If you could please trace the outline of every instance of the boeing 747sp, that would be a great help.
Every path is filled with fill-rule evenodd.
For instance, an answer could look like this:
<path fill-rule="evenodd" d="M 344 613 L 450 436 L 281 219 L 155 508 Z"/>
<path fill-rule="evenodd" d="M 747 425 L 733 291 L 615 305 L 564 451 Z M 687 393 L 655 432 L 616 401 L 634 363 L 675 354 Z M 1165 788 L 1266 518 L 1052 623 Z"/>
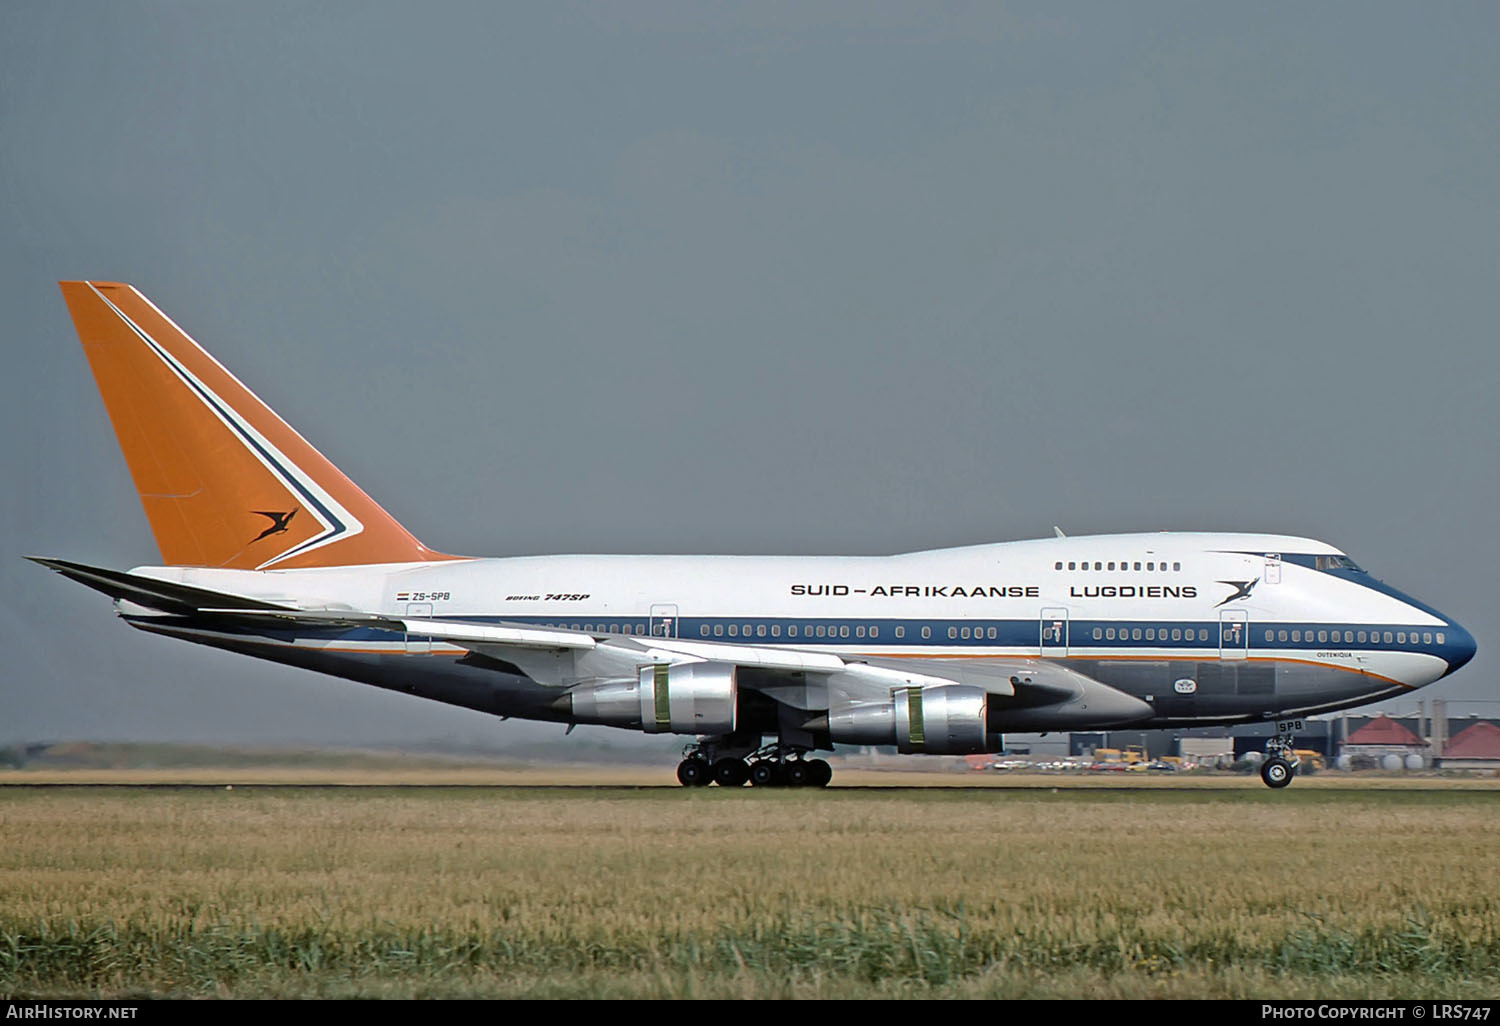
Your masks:
<path fill-rule="evenodd" d="M 458 557 L 425 547 L 139 292 L 125 283 L 74 281 L 61 286 L 153 531 L 163 563 L 120 572 L 47 557 L 36 561 L 113 598 L 117 613 L 135 628 L 503 716 L 684 735 L 691 739 L 676 773 L 684 785 L 824 786 L 832 770 L 814 754 L 839 744 L 896 746 L 901 752 L 950 755 L 999 751 L 1004 732 L 1181 727 L 1277 721 L 1261 776 L 1273 788 L 1287 785 L 1296 771 L 1290 736 L 1295 719 L 1401 695 L 1451 674 L 1473 658 L 1475 639 L 1452 619 L 1372 577 L 1338 548 L 1312 539 L 1262 534 L 1135 534 L 1052 538 L 874 557 L 650 556 Z"/>

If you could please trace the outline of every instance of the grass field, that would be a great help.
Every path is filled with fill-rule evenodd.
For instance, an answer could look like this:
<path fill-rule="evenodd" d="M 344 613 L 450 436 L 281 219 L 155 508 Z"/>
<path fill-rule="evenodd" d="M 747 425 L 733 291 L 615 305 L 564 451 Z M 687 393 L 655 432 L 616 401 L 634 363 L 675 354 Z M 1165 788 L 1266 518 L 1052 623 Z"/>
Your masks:
<path fill-rule="evenodd" d="M 395 788 L 0 788 L 0 996 L 176 996 L 909 997 L 1495 997 L 1500 984 L 1500 789 L 1404 779 L 1373 787 L 1315 777 L 1275 793 L 1246 778 L 1145 788 L 1055 786 L 1056 780 L 983 778 L 991 786 L 908 789 L 837 788 L 824 792 L 615 787 Z"/>

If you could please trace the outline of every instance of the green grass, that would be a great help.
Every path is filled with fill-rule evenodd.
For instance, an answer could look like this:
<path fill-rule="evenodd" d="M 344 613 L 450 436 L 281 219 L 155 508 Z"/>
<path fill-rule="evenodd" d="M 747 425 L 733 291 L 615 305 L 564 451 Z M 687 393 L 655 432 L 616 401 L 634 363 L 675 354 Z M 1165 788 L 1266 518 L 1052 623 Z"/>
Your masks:
<path fill-rule="evenodd" d="M 0 790 L 0 997 L 102 996 L 983 997 L 1488 997 L 1500 989 L 1500 792 L 1450 790 L 1269 792 L 1250 782 L 1241 790 L 935 790 L 801 792 L 525 789 L 137 791 L 124 789 Z"/>

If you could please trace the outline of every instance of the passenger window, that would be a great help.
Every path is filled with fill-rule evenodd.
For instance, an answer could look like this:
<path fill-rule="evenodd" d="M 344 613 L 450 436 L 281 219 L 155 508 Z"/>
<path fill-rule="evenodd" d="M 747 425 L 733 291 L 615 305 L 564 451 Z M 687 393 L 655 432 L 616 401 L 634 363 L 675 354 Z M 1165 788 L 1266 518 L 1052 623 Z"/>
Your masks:
<path fill-rule="evenodd" d="M 869 629 L 869 637 L 874 638 L 879 638 L 879 630 L 878 626 L 871 626 Z"/>
<path fill-rule="evenodd" d="M 1139 572 L 1142 568 L 1142 564 L 1137 560 L 1134 564 L 1134 570 Z"/>
<path fill-rule="evenodd" d="M 1113 571 L 1115 570 L 1115 563 L 1112 561 L 1108 563 L 1108 570 Z"/>
<path fill-rule="evenodd" d="M 899 625 L 895 627 L 895 637 L 898 639 L 904 639 L 904 626 Z"/>
<path fill-rule="evenodd" d="M 788 636 L 794 638 L 798 636 L 798 627 L 794 624 L 788 625 Z"/>
<path fill-rule="evenodd" d="M 1347 644 L 1353 642 L 1353 632 L 1347 630 L 1343 632 L 1343 641 Z"/>
<path fill-rule="evenodd" d="M 923 639 L 929 639 L 931 635 L 931 631 L 929 626 L 923 626 L 921 630 L 921 635 Z"/>
<path fill-rule="evenodd" d="M 742 632 L 745 637 L 751 637 L 753 632 L 752 629 L 752 625 L 748 624 L 745 624 L 742 629 Z"/>
<path fill-rule="evenodd" d="M 1265 631 L 1265 641 L 1270 642 L 1274 641 L 1274 632 L 1269 629 Z"/>
<path fill-rule="evenodd" d="M 1176 641 L 1181 641 L 1181 628 L 1174 628 L 1171 633 L 1171 640 Z"/>
<path fill-rule="evenodd" d="M 953 627 L 948 627 L 948 635 L 949 639 L 957 639 L 957 628 Z"/>
<path fill-rule="evenodd" d="M 734 624 L 730 624 L 728 629 L 730 637 L 738 637 L 738 626 Z"/>
<path fill-rule="evenodd" d="M 1396 640 L 1398 644 L 1406 644 L 1406 636 L 1405 632 L 1397 632 L 1396 636 Z"/>
<path fill-rule="evenodd" d="M 781 631 L 780 625 L 775 625 L 773 624 L 770 630 L 772 638 L 773 637 L 779 638 Z"/>
<path fill-rule="evenodd" d="M 1068 570 L 1075 570 L 1076 566 L 1075 562 L 1071 561 L 1068 564 Z"/>
<path fill-rule="evenodd" d="M 820 638 L 826 637 L 826 625 L 821 625 L 821 624 L 816 627 L 816 636 Z"/>
<path fill-rule="evenodd" d="M 1284 629 L 1278 630 L 1278 640 L 1285 643 L 1289 637 L 1288 631 Z"/>
<path fill-rule="evenodd" d="M 1181 566 L 1180 562 L 1173 562 L 1173 571 L 1181 571 Z"/>
<path fill-rule="evenodd" d="M 861 638 L 865 638 L 865 628 L 862 624 L 856 627 L 856 637 Z"/>
<path fill-rule="evenodd" d="M 1132 640 L 1138 641 L 1142 639 L 1142 628 L 1134 628 L 1131 633 L 1132 635 Z"/>
<path fill-rule="evenodd" d="M 1155 640 L 1155 628 L 1146 628 L 1145 633 L 1147 640 Z"/>
<path fill-rule="evenodd" d="M 1427 632 L 1423 632 L 1422 639 L 1423 644 L 1432 644 L 1432 637 L 1431 633 Z"/>
<path fill-rule="evenodd" d="M 1436 635 L 1436 640 L 1437 644 L 1441 645 L 1445 644 L 1445 634 L 1442 632 L 1438 632 Z"/>
<path fill-rule="evenodd" d="M 840 637 L 847 638 L 850 636 L 850 630 L 847 624 L 840 627 Z"/>
<path fill-rule="evenodd" d="M 1098 571 L 1102 569 L 1102 562 L 1096 561 L 1094 564 L 1094 570 Z"/>
<path fill-rule="evenodd" d="M 709 625 L 705 623 L 700 628 L 700 632 L 701 636 L 705 637 L 709 636 L 710 630 Z"/>
<path fill-rule="evenodd" d="M 1146 567 L 1147 571 L 1155 571 L 1155 566 L 1154 562 L 1147 562 Z"/>
<path fill-rule="evenodd" d="M 997 628 L 992 626 L 988 628 L 987 633 L 988 638 L 992 640 L 997 638 Z"/>
<path fill-rule="evenodd" d="M 1291 633 L 1291 640 L 1294 642 L 1301 642 L 1301 630 L 1293 630 Z"/>
<path fill-rule="evenodd" d="M 763 623 L 757 626 L 756 633 L 758 637 L 765 637 L 767 634 L 767 627 Z"/>
<path fill-rule="evenodd" d="M 1365 643 L 1367 640 L 1367 633 L 1362 630 L 1357 632 L 1357 641 L 1360 643 Z"/>
<path fill-rule="evenodd" d="M 1055 563 L 1055 570 L 1060 570 L 1064 567 L 1061 561 Z"/>
<path fill-rule="evenodd" d="M 1393 640 L 1392 632 L 1386 630 L 1383 634 L 1383 642 L 1386 644 L 1391 644 Z"/>

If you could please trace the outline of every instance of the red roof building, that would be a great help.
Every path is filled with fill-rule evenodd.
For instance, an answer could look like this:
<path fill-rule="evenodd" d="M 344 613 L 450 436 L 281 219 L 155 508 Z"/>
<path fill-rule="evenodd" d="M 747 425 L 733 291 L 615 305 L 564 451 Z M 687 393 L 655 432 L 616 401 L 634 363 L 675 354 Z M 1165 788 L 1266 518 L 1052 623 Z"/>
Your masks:
<path fill-rule="evenodd" d="M 1500 768 L 1500 728 L 1490 723 L 1481 721 L 1463 730 L 1452 738 L 1444 748 L 1440 765 L 1445 768 Z"/>
<path fill-rule="evenodd" d="M 1411 730 L 1387 716 L 1381 715 L 1350 735 L 1347 742 L 1348 746 L 1426 748 L 1426 742 Z"/>

